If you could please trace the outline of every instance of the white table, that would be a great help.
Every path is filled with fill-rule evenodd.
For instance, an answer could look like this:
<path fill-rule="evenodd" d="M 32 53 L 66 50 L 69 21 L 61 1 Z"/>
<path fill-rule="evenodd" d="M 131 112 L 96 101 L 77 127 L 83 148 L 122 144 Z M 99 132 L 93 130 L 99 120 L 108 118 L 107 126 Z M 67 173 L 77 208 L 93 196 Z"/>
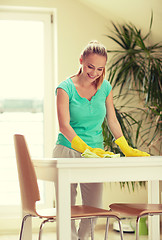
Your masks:
<path fill-rule="evenodd" d="M 87 158 L 62 158 L 58 159 L 54 158 L 48 159 L 37 159 L 33 160 L 33 162 L 36 172 L 38 178 L 43 180 L 52 181 L 56 181 L 57 191 L 57 199 L 56 203 L 57 209 L 57 240 L 71 240 L 70 201 L 70 183 L 91 182 L 109 182 L 132 181 L 148 181 L 148 203 L 159 203 L 159 180 L 162 180 L 162 157 L 158 156 L 154 156 L 152 157 L 142 157 L 112 158 L 114 159 L 106 158 L 97 158 L 93 159 Z M 149 229 L 149 240 L 160 240 L 159 216 L 151 217 L 151 226 Z M 29 224 L 27 229 L 28 233 L 28 237 L 27 240 L 30 240 L 31 224 Z"/>

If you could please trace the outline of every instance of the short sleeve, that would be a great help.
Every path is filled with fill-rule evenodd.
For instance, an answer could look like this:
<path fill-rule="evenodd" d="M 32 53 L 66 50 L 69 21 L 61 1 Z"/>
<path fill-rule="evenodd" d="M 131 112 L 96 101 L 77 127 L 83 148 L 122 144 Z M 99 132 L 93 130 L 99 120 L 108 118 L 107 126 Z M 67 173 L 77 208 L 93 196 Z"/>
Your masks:
<path fill-rule="evenodd" d="M 69 79 L 68 79 L 64 81 L 59 84 L 56 89 L 55 94 L 57 94 L 57 89 L 61 88 L 62 89 L 68 94 L 70 100 L 72 95 L 72 90 L 71 81 L 70 83 Z"/>
<path fill-rule="evenodd" d="M 106 95 L 106 98 L 108 96 L 112 89 L 112 87 L 108 80 L 104 80 L 102 85 L 101 85 L 105 95 Z"/>

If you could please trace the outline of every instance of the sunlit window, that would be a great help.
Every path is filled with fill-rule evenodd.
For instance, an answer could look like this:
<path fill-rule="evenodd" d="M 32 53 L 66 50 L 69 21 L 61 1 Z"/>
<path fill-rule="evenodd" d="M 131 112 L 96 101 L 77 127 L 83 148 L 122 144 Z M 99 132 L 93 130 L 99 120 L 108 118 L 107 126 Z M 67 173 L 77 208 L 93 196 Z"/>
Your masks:
<path fill-rule="evenodd" d="M 0 116 L 0 160 L 1 164 L 0 171 L 0 205 L 16 205 L 20 204 L 20 198 L 16 165 L 14 148 L 13 143 L 13 133 L 19 133 L 24 134 L 29 145 L 32 157 L 43 156 L 44 143 L 43 136 L 43 122 L 44 118 L 43 113 L 44 89 L 44 27 L 43 22 L 40 21 L 0 20 L 0 30 L 1 34 L 0 41 Z"/>

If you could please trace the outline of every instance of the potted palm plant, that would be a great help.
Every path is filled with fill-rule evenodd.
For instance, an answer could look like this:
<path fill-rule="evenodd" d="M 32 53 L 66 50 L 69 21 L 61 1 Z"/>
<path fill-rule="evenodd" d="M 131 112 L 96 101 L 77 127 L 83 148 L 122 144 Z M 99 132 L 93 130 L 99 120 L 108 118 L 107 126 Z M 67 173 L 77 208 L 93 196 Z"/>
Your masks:
<path fill-rule="evenodd" d="M 131 24 L 118 24 L 112 23 L 113 28 L 112 35 L 105 35 L 116 44 L 116 49 L 108 50 L 108 53 L 111 53 L 112 57 L 108 68 L 108 79 L 112 85 L 113 89 L 118 88 L 118 93 L 114 98 L 115 106 L 117 102 L 119 103 L 127 98 L 126 103 L 118 104 L 118 107 L 115 107 L 116 111 L 117 117 L 122 127 L 123 133 L 129 144 L 133 147 L 140 148 L 144 147 L 146 151 L 152 154 L 161 155 L 161 127 L 162 119 L 161 121 L 162 105 L 162 45 L 159 43 L 149 43 L 149 39 L 151 35 L 151 29 L 153 21 L 153 14 L 152 12 L 151 17 L 149 30 L 147 34 L 143 36 L 141 29 L 137 29 L 135 25 Z M 103 131 L 104 143 L 105 148 L 116 153 L 120 151 L 113 142 L 113 137 L 108 128 L 107 122 L 105 120 L 102 126 Z M 135 185 L 146 185 L 142 182 L 131 183 L 134 190 Z M 140 103 L 140 108 L 137 103 L 133 104 L 135 98 L 137 102 L 137 96 Z M 129 183 L 125 183 L 121 183 L 121 186 L 125 186 L 125 184 L 129 187 Z"/>
<path fill-rule="evenodd" d="M 131 96 L 133 100 L 138 94 L 138 100 L 140 101 L 141 107 L 133 107 L 127 103 L 127 111 L 122 111 L 124 106 L 122 105 L 116 110 L 118 119 L 122 127 L 123 132 L 127 140 L 132 147 L 140 147 L 144 145 L 151 154 L 156 149 L 156 155 L 161 154 L 161 145 L 160 141 L 161 137 L 160 132 L 161 127 L 162 97 L 162 45 L 159 43 L 155 43 L 149 44 L 148 40 L 151 34 L 151 29 L 153 21 L 153 13 L 151 16 L 150 27 L 148 32 L 144 37 L 140 28 L 138 30 L 134 24 L 124 24 L 124 25 L 112 23 L 113 27 L 112 35 L 105 35 L 117 45 L 116 49 L 108 50 L 108 53 L 111 53 L 112 57 L 110 61 L 110 65 L 108 67 L 108 79 L 114 88 L 118 86 L 118 92 L 117 99 L 125 99 Z M 115 146 L 111 144 L 112 138 L 111 133 L 108 133 L 108 131 L 106 120 L 103 124 L 103 131 L 105 146 L 116 152 L 117 150 Z M 137 125 L 136 130 L 132 129 L 132 125 Z M 135 115 L 136 117 L 138 111 L 138 120 L 136 120 Z M 159 142 L 158 150 L 156 147 Z"/>

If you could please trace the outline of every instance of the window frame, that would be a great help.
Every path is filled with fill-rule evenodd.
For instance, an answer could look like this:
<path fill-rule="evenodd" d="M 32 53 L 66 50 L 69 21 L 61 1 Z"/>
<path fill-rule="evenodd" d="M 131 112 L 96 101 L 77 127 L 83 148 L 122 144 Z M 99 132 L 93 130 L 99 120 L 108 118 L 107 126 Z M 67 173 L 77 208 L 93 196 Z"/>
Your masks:
<path fill-rule="evenodd" d="M 58 130 L 55 102 L 55 89 L 57 85 L 58 81 L 57 58 L 58 60 L 57 47 L 57 13 L 56 9 L 52 8 L 46 8 L 24 7 L 0 7 L 1 14 L 0 15 L 0 20 L 22 20 L 43 21 L 45 26 L 44 39 L 44 82 L 45 80 L 44 89 L 44 157 L 52 157 L 52 151 L 55 144 Z M 21 206 L 9 205 L 11 206 L 2 206 L 1 204 L 0 209 L 1 214 L 0 219 L 1 230 L 0 232 L 13 231 L 18 227 L 19 229 L 19 224 L 21 213 Z M 44 182 L 44 203 L 39 204 L 39 207 L 54 207 L 54 183 Z M 5 215 L 5 220 L 3 219 Z"/>

